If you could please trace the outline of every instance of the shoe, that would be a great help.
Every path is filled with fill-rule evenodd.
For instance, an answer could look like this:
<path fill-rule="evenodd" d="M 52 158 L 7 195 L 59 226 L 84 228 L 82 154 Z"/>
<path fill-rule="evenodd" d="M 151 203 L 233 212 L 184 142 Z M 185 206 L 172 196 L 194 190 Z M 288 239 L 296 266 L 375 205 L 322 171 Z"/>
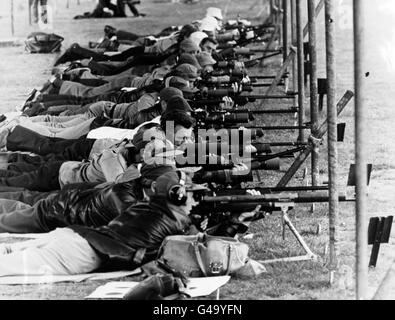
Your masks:
<path fill-rule="evenodd" d="M 63 64 L 74 60 L 76 59 L 74 55 L 71 53 L 69 49 L 68 49 L 63 53 L 65 54 L 61 55 L 55 63 L 54 65 L 55 67 L 59 65 L 59 64 Z"/>
<path fill-rule="evenodd" d="M 171 275 L 158 274 L 149 277 L 141 282 L 124 296 L 123 300 L 161 300 L 166 297 L 179 293 L 178 286 L 176 279 Z"/>
<path fill-rule="evenodd" d="M 109 38 L 113 38 L 111 37 L 115 36 L 115 34 L 117 30 L 117 29 L 109 25 L 107 25 L 104 27 L 104 31 L 105 35 Z"/>

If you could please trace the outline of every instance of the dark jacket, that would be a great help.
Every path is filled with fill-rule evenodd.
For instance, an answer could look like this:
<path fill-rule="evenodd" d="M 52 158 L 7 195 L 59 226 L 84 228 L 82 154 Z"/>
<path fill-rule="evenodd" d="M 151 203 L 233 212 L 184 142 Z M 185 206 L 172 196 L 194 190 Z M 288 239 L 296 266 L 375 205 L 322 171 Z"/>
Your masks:
<path fill-rule="evenodd" d="M 133 269 L 148 261 L 155 259 L 160 246 L 166 236 L 189 233 L 190 221 L 189 217 L 178 214 L 173 214 L 167 207 L 165 202 L 152 199 L 150 203 L 139 203 L 128 208 L 119 216 L 110 222 L 108 225 L 96 228 L 91 228 L 80 226 L 71 226 L 70 228 L 86 239 L 89 243 L 103 258 L 107 267 L 120 269 L 125 268 Z"/>
<path fill-rule="evenodd" d="M 76 187 L 62 190 L 36 203 L 37 213 L 41 224 L 44 229 L 49 231 L 59 227 L 63 227 L 76 224 L 80 225 L 96 227 L 105 225 L 120 214 L 127 208 L 138 201 L 143 199 L 143 192 L 140 184 L 140 180 L 134 180 L 129 182 L 116 184 L 112 184 L 103 188 L 95 188 L 88 184 L 80 184 Z"/>

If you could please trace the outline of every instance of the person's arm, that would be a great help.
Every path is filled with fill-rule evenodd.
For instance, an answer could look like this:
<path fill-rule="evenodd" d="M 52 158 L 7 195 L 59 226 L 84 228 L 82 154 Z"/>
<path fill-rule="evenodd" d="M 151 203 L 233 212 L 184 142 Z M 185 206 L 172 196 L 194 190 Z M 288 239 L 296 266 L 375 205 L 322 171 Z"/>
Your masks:
<path fill-rule="evenodd" d="M 106 181 L 109 182 L 114 182 L 118 180 L 124 173 L 127 167 L 126 161 L 120 154 L 110 150 L 105 150 L 102 154 L 100 161 L 101 168 Z"/>

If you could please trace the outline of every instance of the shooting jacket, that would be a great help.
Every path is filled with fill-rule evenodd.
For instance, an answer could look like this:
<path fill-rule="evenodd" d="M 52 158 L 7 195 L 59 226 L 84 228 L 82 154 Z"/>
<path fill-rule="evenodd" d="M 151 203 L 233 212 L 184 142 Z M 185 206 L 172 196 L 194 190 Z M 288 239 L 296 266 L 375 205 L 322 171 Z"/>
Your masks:
<path fill-rule="evenodd" d="M 139 179 L 128 182 L 117 184 L 110 184 L 102 188 L 94 188 L 92 184 L 80 184 L 71 186 L 52 195 L 36 203 L 37 213 L 40 223 L 44 229 L 49 231 L 59 227 L 63 227 L 76 224 L 80 225 L 96 227 L 105 225 L 121 213 L 128 207 L 138 201 L 143 199 L 143 194 L 141 185 Z"/>
<path fill-rule="evenodd" d="M 72 229 L 87 240 L 92 247 L 106 260 L 105 267 L 109 267 L 118 269 L 123 268 L 133 269 L 148 261 L 155 259 L 160 246 L 165 237 L 172 235 L 184 234 L 188 233 L 191 221 L 189 217 L 174 213 L 168 209 L 165 201 L 157 200 L 153 198 L 150 203 L 139 203 L 124 210 L 118 217 L 111 221 L 108 225 L 96 228 L 92 228 L 80 226 L 71 226 Z"/>

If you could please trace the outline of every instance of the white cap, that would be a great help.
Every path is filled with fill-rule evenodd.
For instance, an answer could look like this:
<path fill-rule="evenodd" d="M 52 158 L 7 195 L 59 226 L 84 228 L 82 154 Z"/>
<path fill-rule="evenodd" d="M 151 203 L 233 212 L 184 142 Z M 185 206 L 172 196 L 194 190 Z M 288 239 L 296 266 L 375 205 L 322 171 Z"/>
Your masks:
<path fill-rule="evenodd" d="M 197 32 L 193 32 L 190 36 L 189 39 L 193 41 L 197 46 L 199 46 L 202 40 L 208 37 L 209 36 L 205 33 L 201 31 L 195 31 Z"/>
<path fill-rule="evenodd" d="M 201 20 L 200 31 L 209 31 L 214 32 L 214 31 L 219 29 L 220 28 L 217 20 L 213 17 L 206 17 Z"/>
<path fill-rule="evenodd" d="M 223 20 L 222 12 L 220 8 L 213 7 L 209 7 L 206 12 L 206 16 L 210 16 L 216 18 L 220 20 Z"/>

